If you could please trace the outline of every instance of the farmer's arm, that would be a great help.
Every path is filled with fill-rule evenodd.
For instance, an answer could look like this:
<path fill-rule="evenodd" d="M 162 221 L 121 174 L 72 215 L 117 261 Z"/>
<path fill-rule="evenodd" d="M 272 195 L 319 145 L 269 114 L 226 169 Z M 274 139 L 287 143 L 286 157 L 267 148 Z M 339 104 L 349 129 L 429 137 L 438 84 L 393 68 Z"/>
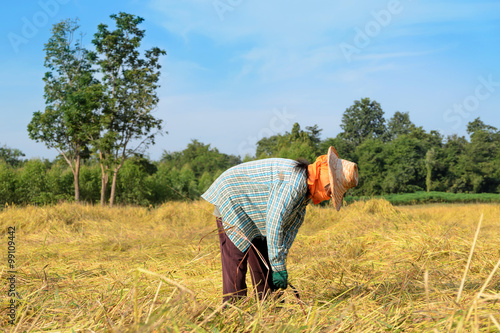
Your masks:
<path fill-rule="evenodd" d="M 269 257 L 270 262 L 273 272 L 286 271 L 285 261 L 288 253 L 289 244 L 295 236 L 296 230 L 293 235 L 289 233 L 294 226 L 286 226 L 284 224 L 297 206 L 303 199 L 303 194 L 297 191 L 288 184 L 280 184 L 274 186 L 270 194 L 270 198 L 267 209 L 266 228 Z"/>

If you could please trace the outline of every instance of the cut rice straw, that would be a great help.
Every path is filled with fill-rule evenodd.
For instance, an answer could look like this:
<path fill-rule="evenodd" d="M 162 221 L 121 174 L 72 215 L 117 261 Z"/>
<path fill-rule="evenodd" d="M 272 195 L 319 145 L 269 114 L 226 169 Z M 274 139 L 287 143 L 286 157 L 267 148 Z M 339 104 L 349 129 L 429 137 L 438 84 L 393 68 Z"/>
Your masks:
<path fill-rule="evenodd" d="M 474 250 L 477 240 L 484 214 L 482 213 L 478 224 L 473 243 L 471 247 L 470 253 L 468 259 L 465 269 L 464 273 L 458 293 L 456 301 L 458 305 L 460 300 L 463 289 L 468 271 L 469 269 Z"/>
<path fill-rule="evenodd" d="M 429 289 L 428 282 L 428 270 L 426 269 L 424 274 L 424 278 L 425 292 L 427 304 L 430 305 Z"/>
<path fill-rule="evenodd" d="M 162 280 L 160 280 L 156 293 L 153 300 L 147 317 L 145 321 L 146 325 L 147 324 L 150 318 L 151 312 L 152 314 L 153 307 L 157 299 L 158 295 L 159 292 L 162 284 Z"/>
<path fill-rule="evenodd" d="M 477 298 L 481 297 L 488 284 L 489 284 L 494 275 L 498 269 L 500 265 L 500 258 L 499 260 L 494 268 L 483 285 L 479 293 L 477 294 Z"/>
<path fill-rule="evenodd" d="M 496 319 L 494 318 L 492 314 L 490 314 L 490 318 L 491 320 L 495 325 L 498 329 L 499 331 L 500 329 L 500 325 Z"/>

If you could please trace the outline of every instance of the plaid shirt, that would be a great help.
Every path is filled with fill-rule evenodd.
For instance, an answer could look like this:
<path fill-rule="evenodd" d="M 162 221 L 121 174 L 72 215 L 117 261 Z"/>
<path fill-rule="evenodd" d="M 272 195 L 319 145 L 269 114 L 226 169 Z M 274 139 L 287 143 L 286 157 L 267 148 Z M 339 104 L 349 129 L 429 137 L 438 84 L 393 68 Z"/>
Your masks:
<path fill-rule="evenodd" d="M 267 238 L 270 262 L 273 271 L 286 271 L 285 261 L 289 250 L 304 219 L 307 205 L 310 201 L 306 196 L 308 188 L 305 170 L 296 168 L 296 162 L 288 159 L 270 158 L 244 163 L 230 168 L 221 175 L 201 197 L 215 205 L 222 217 L 227 236 L 241 252 L 245 252 L 249 247 L 252 240 L 256 237 L 263 236 Z"/>

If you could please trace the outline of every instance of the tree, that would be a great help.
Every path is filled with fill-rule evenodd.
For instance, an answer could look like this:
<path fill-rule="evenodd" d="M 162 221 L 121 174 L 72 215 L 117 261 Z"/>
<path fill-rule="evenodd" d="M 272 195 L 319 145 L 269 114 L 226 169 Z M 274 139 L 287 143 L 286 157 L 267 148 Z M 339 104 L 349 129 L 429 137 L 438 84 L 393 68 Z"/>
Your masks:
<path fill-rule="evenodd" d="M 45 75 L 43 79 L 45 83 L 44 95 L 46 106 L 44 112 L 35 112 L 28 128 L 30 138 L 34 140 L 44 142 L 48 148 L 55 148 L 64 158 L 73 172 L 74 181 L 75 201 L 80 201 L 79 178 L 81 159 L 88 155 L 88 146 L 91 139 L 98 131 L 98 119 L 96 112 L 101 104 L 102 88 L 98 81 L 93 77 L 94 71 L 92 67 L 96 58 L 82 46 L 82 38 L 75 40 L 75 32 L 79 27 L 76 20 L 65 20 L 53 26 L 52 35 L 44 48 L 46 55 L 44 64 L 49 70 Z"/>
<path fill-rule="evenodd" d="M 162 156 L 161 161 L 172 168 L 176 167 L 180 169 L 185 165 L 189 165 L 196 178 L 200 178 L 204 173 L 213 174 L 222 172 L 233 166 L 241 163 L 241 159 L 237 156 L 220 153 L 217 148 L 213 148 L 208 144 L 204 144 L 195 139 L 181 152 L 177 152 L 169 153 L 165 151 Z"/>
<path fill-rule="evenodd" d="M 328 147 L 332 146 L 335 148 L 341 158 L 357 163 L 358 158 L 355 152 L 356 148 L 352 143 L 344 139 L 340 132 L 335 138 L 328 138 L 321 142 L 319 146 L 319 151 L 323 154 L 328 151 Z"/>
<path fill-rule="evenodd" d="M 161 132 L 162 126 L 162 119 L 156 118 L 152 113 L 158 102 L 157 90 L 161 66 L 159 62 L 159 57 L 167 53 L 156 46 L 144 52 L 144 58 L 140 57 L 139 49 L 146 32 L 138 27 L 145 19 L 121 12 L 110 16 L 115 22 L 117 28 L 111 32 L 106 24 L 100 24 L 92 42 L 95 46 L 99 58 L 97 62 L 100 67 L 105 94 L 101 125 L 99 136 L 94 138 L 94 148 L 99 157 L 102 177 L 101 182 L 101 205 L 105 204 L 105 197 L 110 171 L 112 175 L 112 181 L 110 199 L 110 207 L 114 203 L 117 175 L 124 162 L 130 155 L 142 151 L 154 142 L 155 136 Z"/>
<path fill-rule="evenodd" d="M 2 147 L 0 147 L 0 160 L 3 160 L 8 164 L 13 167 L 15 167 L 19 166 L 22 162 L 23 161 L 19 158 L 25 156 L 25 155 L 21 150 L 17 149 L 10 148 L 5 145 Z"/>
<path fill-rule="evenodd" d="M 147 159 L 142 156 L 133 156 L 125 162 L 117 180 L 117 186 L 120 190 L 117 194 L 116 198 L 120 203 L 147 206 L 150 201 L 149 200 L 152 196 L 152 184 L 148 181 L 150 176 L 159 169 Z"/>
<path fill-rule="evenodd" d="M 362 98 L 360 101 L 356 100 L 353 105 L 345 110 L 342 119 L 341 127 L 343 131 L 341 135 L 343 139 L 357 146 L 365 140 L 371 138 L 383 138 L 386 131 L 384 113 L 379 103 L 368 98 Z"/>
<path fill-rule="evenodd" d="M 467 130 L 471 137 L 470 143 L 466 147 L 466 153 L 463 160 L 465 167 L 465 171 L 471 175 L 470 180 L 472 187 L 472 191 L 476 193 L 485 192 L 497 192 L 500 188 L 499 170 L 500 156 L 500 133 L 495 127 L 484 124 L 478 117 L 473 121 L 468 123 Z"/>
<path fill-rule="evenodd" d="M 392 140 L 396 138 L 401 135 L 409 134 L 417 127 L 410 121 L 409 112 L 400 112 L 398 110 L 388 122 L 387 127 L 388 140 Z"/>
<path fill-rule="evenodd" d="M 467 128 L 467 133 L 472 137 L 475 133 L 479 132 L 494 133 L 498 130 L 494 127 L 493 126 L 487 125 L 478 117 L 473 121 L 468 123 Z"/>
<path fill-rule="evenodd" d="M 307 126 L 305 131 L 301 129 L 299 124 L 295 123 L 292 128 L 291 132 L 287 132 L 283 135 L 279 134 L 266 138 L 261 139 L 257 143 L 256 157 L 258 158 L 279 157 L 292 159 L 303 158 L 313 162 L 320 153 L 320 142 L 321 144 L 320 134 L 322 130 L 317 125 L 311 126 Z"/>
<path fill-rule="evenodd" d="M 464 163 L 466 159 L 465 156 L 468 143 L 465 137 L 454 134 L 450 136 L 448 136 L 445 143 L 441 149 L 436 150 L 436 154 L 434 170 L 434 179 L 439 181 L 437 190 L 453 192 L 454 193 L 460 193 L 468 191 L 468 176 L 465 170 Z"/>
<path fill-rule="evenodd" d="M 257 143 L 256 152 L 256 157 L 259 158 L 266 158 L 274 156 L 277 156 L 279 148 L 278 146 L 278 142 L 281 138 L 282 135 L 279 134 L 271 136 L 260 139 Z"/>
<path fill-rule="evenodd" d="M 358 146 L 356 148 L 356 154 L 359 158 L 358 162 L 359 174 L 359 182 L 357 187 L 352 190 L 352 193 L 364 195 L 375 195 L 383 193 L 382 186 L 383 180 L 386 176 L 387 160 L 384 143 L 379 139 L 368 139 Z"/>

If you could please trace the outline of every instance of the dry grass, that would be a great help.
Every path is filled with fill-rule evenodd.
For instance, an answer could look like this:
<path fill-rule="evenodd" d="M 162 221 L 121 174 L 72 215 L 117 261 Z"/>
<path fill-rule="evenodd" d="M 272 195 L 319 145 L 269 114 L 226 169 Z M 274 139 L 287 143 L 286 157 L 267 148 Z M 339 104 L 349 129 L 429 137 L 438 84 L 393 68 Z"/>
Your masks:
<path fill-rule="evenodd" d="M 382 199 L 351 204 L 338 213 L 332 209 L 310 207 L 304 223 L 290 252 L 287 264 L 292 283 L 300 293 L 303 303 L 299 304 L 289 287 L 280 300 L 258 303 L 250 296 L 243 304 L 225 309 L 221 308 L 221 281 L 220 258 L 214 220 L 209 203 L 169 203 L 155 209 L 131 207 L 109 208 L 63 204 L 53 207 L 12 207 L 0 212 L 0 230 L 5 241 L 8 226 L 16 226 L 17 266 L 17 290 L 21 298 L 15 326 L 7 324 L 7 284 L 2 282 L 0 326 L 6 332 L 50 331 L 55 332 L 288 332 L 380 332 L 384 331 L 429 332 L 496 332 L 500 330 L 500 275 L 497 270 L 500 257 L 500 205 L 439 205 L 394 207 Z M 484 217 L 472 255 L 469 259 L 481 213 Z M 7 242 L 3 241 L 2 261 L 6 263 Z M 6 281 L 6 265 L 2 264 L 2 281 Z"/>

